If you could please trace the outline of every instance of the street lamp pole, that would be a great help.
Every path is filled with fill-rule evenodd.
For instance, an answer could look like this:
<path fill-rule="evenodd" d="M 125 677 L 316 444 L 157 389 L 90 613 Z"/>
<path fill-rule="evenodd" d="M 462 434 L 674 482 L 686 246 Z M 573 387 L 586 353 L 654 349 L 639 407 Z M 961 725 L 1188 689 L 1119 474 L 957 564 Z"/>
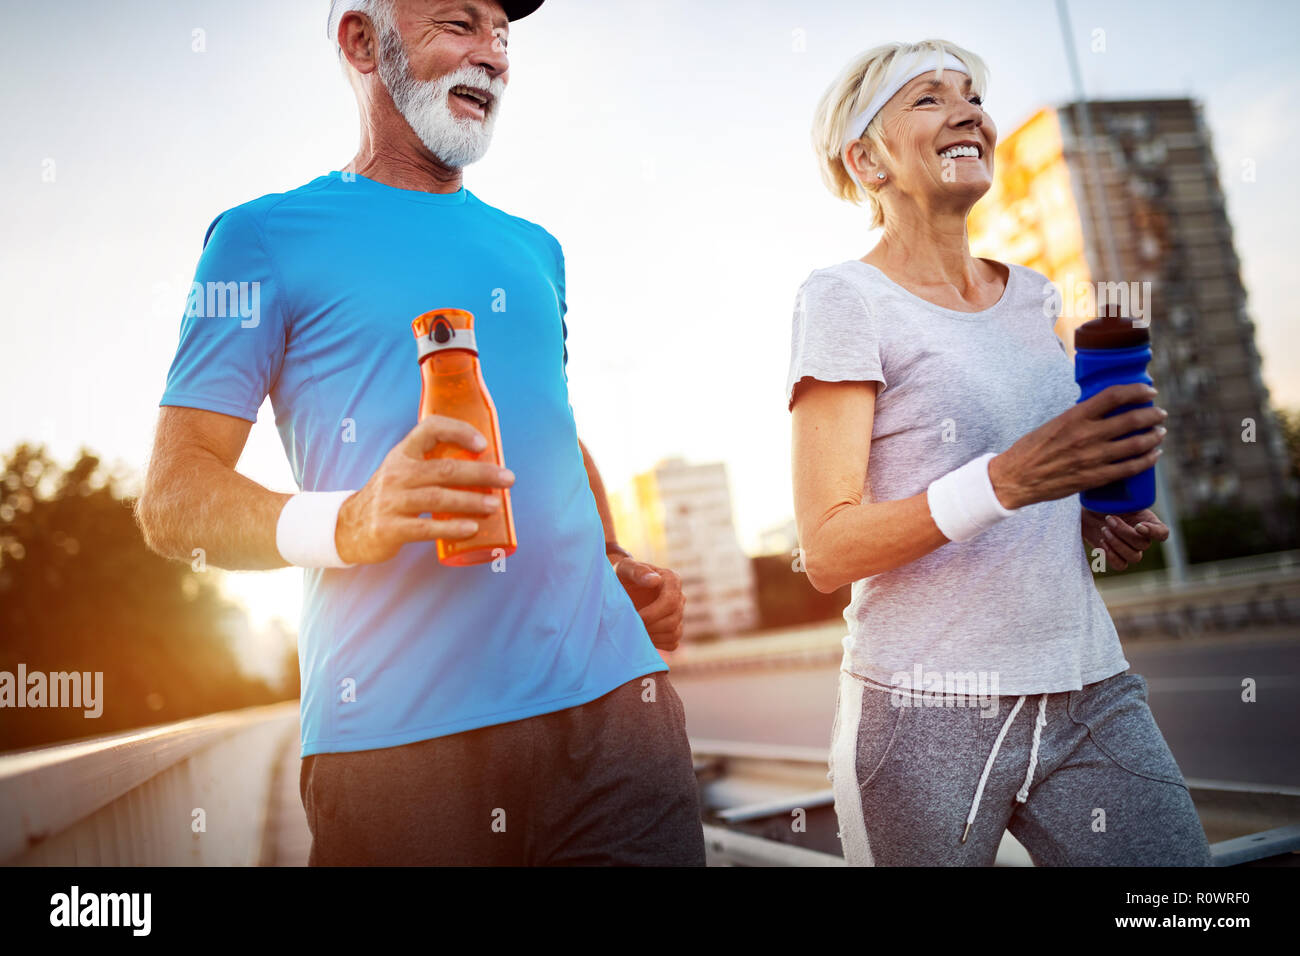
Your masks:
<path fill-rule="evenodd" d="M 1108 199 L 1096 155 L 1094 137 L 1088 102 L 1077 57 L 1067 6 L 1067 0 L 1056 0 L 1066 57 L 1074 86 L 1085 165 L 1092 189 L 1087 191 L 1091 198 L 1090 207 L 1095 226 L 1094 235 L 1101 235 L 1100 257 L 1106 274 L 1114 280 L 1119 278 L 1119 260 L 1110 217 Z M 1162 544 L 1171 583 L 1182 584 L 1186 579 L 1186 556 L 1175 503 L 1165 479 L 1164 469 L 1158 462 L 1155 468 L 1156 488 L 1163 519 L 1170 530 L 1169 539 Z"/>

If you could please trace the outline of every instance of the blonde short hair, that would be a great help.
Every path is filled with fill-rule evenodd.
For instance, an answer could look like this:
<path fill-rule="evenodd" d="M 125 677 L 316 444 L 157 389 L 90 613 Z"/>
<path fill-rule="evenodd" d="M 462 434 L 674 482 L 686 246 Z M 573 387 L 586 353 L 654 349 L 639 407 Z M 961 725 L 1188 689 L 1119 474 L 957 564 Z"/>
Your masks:
<path fill-rule="evenodd" d="M 861 53 L 851 61 L 826 90 L 817 106 L 812 127 L 812 140 L 823 181 L 832 194 L 838 198 L 858 204 L 867 201 L 872 211 L 871 228 L 880 227 L 884 221 L 883 210 L 874 190 L 859 185 L 844 163 L 841 149 L 850 123 L 870 102 L 881 88 L 895 60 L 923 51 L 936 51 L 941 55 L 949 52 L 966 66 L 970 74 L 972 91 L 983 98 L 987 86 L 988 70 L 982 59 L 970 51 L 944 40 L 928 39 L 914 43 L 898 42 L 884 44 Z M 876 113 L 863 134 L 864 139 L 890 162 L 893 158 L 881 136 L 880 121 L 881 113 Z"/>

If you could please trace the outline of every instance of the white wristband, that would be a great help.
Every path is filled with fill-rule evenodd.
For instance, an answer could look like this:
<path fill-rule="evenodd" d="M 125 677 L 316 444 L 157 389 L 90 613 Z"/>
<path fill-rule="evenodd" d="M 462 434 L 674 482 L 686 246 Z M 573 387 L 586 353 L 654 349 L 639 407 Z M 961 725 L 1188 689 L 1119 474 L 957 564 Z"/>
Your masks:
<path fill-rule="evenodd" d="M 289 564 L 307 568 L 345 568 L 354 566 L 340 559 L 335 542 L 335 534 L 339 510 L 343 502 L 356 491 L 349 490 L 328 492 L 304 492 L 293 495 L 282 509 L 278 519 L 276 531 L 276 545 L 281 557 Z"/>
<path fill-rule="evenodd" d="M 1015 513 L 1002 506 L 995 493 L 988 474 L 988 462 L 996 455 L 989 453 L 975 459 L 934 481 L 928 486 L 927 499 L 931 515 L 939 529 L 951 541 L 966 541 Z"/>

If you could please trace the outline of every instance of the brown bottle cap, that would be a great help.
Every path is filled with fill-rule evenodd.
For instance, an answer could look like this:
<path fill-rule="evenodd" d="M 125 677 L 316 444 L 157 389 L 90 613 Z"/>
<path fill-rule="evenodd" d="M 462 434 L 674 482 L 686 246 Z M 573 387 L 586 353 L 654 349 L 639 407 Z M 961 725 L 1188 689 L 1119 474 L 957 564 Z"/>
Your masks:
<path fill-rule="evenodd" d="M 1119 306 L 1111 304 L 1105 307 L 1102 317 L 1091 320 L 1079 326 L 1075 331 L 1074 341 L 1076 349 L 1117 349 L 1144 346 L 1150 343 L 1149 329 L 1145 326 L 1137 326 L 1132 319 L 1121 316 Z"/>

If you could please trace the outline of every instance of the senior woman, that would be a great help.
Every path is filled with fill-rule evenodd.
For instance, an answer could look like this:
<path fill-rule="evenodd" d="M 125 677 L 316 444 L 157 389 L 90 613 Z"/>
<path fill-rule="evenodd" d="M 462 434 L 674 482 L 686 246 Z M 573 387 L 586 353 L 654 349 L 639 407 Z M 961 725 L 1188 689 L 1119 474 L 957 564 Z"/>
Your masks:
<path fill-rule="evenodd" d="M 1107 516 L 1082 511 L 1077 492 L 1151 468 L 1160 453 L 1165 412 L 1154 405 L 1108 414 L 1153 400 L 1154 390 L 1142 385 L 1115 386 L 1080 404 L 1069 360 L 1043 307 L 1047 278 L 1030 268 L 971 256 L 966 229 L 967 213 L 990 186 L 997 129 L 981 105 L 988 71 L 978 56 L 943 40 L 882 45 L 855 58 L 828 89 L 816 110 L 813 136 L 824 179 L 836 197 L 868 203 L 883 236 L 867 255 L 812 272 L 797 294 L 787 395 L 792 415 L 795 507 L 805 571 L 820 592 L 853 584 L 830 762 L 841 839 L 850 865 L 990 865 L 1008 828 L 1039 865 L 1209 865 L 1208 845 L 1182 775 L 1147 706 L 1145 680 L 1130 673 L 1113 625 L 1092 580 L 1085 543 L 1104 549 L 1112 567 L 1129 564 L 1169 531 L 1152 512 Z"/>

